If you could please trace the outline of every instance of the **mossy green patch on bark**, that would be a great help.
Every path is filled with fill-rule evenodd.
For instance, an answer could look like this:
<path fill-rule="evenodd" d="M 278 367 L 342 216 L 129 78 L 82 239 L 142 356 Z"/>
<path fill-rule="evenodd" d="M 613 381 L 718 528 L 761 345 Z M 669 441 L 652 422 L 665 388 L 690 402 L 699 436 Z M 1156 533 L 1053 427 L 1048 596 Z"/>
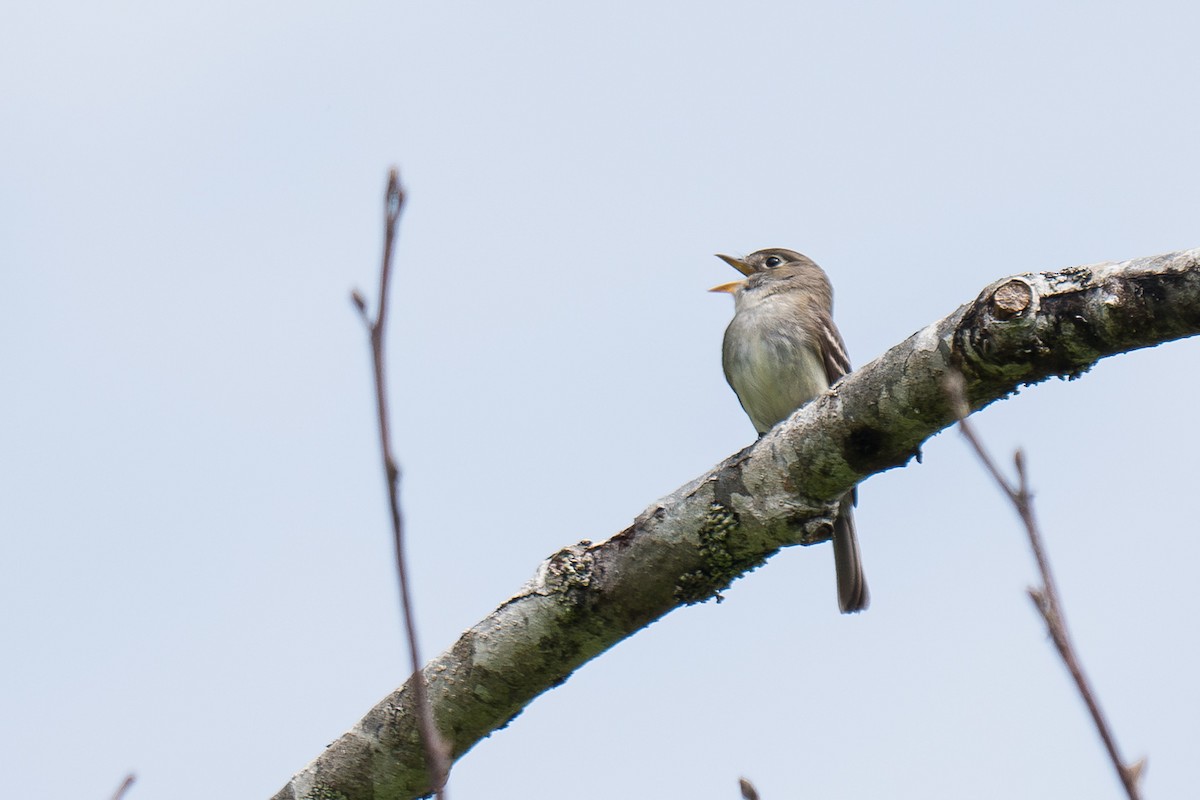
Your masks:
<path fill-rule="evenodd" d="M 704 602 L 714 597 L 720 603 L 723 599 L 721 593 L 737 578 L 765 562 L 769 556 L 741 547 L 737 534 L 741 524 L 736 511 L 721 503 L 713 502 L 710 507 L 698 532 L 699 551 L 704 566 L 681 576 L 677 581 L 674 592 L 677 602 L 689 605 Z"/>

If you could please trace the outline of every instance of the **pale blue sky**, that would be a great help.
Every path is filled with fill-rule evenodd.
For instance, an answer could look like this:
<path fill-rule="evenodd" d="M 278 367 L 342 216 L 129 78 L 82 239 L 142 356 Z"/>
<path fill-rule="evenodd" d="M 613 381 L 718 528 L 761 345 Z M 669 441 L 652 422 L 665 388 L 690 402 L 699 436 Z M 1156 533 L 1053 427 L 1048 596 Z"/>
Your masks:
<path fill-rule="evenodd" d="M 267 797 L 401 681 L 405 672 L 364 336 L 347 294 L 375 290 L 384 172 L 396 162 L 412 195 L 401 227 L 390 368 L 423 645 L 431 657 L 515 591 L 561 545 L 615 534 L 646 506 L 754 439 L 720 371 L 719 344 L 732 304 L 704 290 L 733 276 L 712 254 L 791 246 L 821 262 L 837 287 L 836 318 L 859 365 L 1007 274 L 1200 247 L 1200 72 L 1194 3 L 563 3 L 217 3 L 43 3 L 10 7 L 0 33 L 0 365 L 7 377 L 0 434 L 0 760 L 12 798 L 107 797 L 129 769 L 140 778 L 129 798 Z M 1035 577 L 1021 530 L 955 433 L 931 440 L 922 463 L 864 484 L 857 515 L 874 605 L 855 619 L 838 616 L 829 548 L 791 549 L 733 586 L 725 602 L 680 610 L 594 661 L 460 761 L 451 780 L 455 798 L 737 797 L 737 776 L 753 778 L 765 799 L 902 797 L 1043 798 L 1120 796 L 1099 743 L 1023 592 Z M 1106 360 L 1079 381 L 1034 387 L 976 417 L 997 453 L 1026 447 L 1042 519 L 1076 638 L 1128 755 L 1150 754 L 1147 795 L 1179 798 L 1193 791 L 1200 711 L 1195 485 L 1197 341 Z"/>

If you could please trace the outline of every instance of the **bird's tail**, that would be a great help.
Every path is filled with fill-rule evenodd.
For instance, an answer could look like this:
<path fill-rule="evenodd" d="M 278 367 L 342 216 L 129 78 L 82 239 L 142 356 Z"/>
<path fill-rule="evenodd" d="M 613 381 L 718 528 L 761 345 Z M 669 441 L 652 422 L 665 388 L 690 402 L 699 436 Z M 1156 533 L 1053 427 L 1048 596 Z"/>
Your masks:
<path fill-rule="evenodd" d="M 851 492 L 842 500 L 838 519 L 834 524 L 833 541 L 839 605 L 841 613 L 852 613 L 864 610 L 868 607 L 870 598 L 862 563 L 853 516 Z"/>

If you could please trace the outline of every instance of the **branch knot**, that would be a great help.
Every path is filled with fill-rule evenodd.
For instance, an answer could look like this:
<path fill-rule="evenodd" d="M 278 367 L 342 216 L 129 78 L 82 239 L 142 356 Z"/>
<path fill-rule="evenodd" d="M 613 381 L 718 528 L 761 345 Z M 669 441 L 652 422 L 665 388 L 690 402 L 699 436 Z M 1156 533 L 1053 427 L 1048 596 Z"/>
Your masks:
<path fill-rule="evenodd" d="M 991 310 L 996 319 L 1003 320 L 1011 319 L 1025 312 L 1031 307 L 1034 295 L 1033 289 L 1029 283 L 1020 277 L 1014 277 L 996 288 L 991 297 Z"/>

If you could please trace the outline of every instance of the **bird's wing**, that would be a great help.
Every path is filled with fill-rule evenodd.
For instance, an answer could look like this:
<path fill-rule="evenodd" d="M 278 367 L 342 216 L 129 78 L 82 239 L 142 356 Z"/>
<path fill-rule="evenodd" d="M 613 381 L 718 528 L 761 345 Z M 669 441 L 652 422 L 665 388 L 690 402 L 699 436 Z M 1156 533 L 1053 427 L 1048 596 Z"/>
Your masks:
<path fill-rule="evenodd" d="M 827 379 L 830 385 L 851 371 L 851 364 L 847 354 L 845 344 L 830 314 L 822 310 L 820 314 L 821 328 L 821 338 L 818 344 Z"/>
<path fill-rule="evenodd" d="M 831 385 L 851 371 L 851 366 L 844 341 L 831 316 L 828 312 L 820 311 L 821 325 L 821 339 L 819 343 L 822 361 L 824 365 L 828 382 Z M 850 501 L 852 505 L 857 505 L 857 486 L 850 492 Z"/>

